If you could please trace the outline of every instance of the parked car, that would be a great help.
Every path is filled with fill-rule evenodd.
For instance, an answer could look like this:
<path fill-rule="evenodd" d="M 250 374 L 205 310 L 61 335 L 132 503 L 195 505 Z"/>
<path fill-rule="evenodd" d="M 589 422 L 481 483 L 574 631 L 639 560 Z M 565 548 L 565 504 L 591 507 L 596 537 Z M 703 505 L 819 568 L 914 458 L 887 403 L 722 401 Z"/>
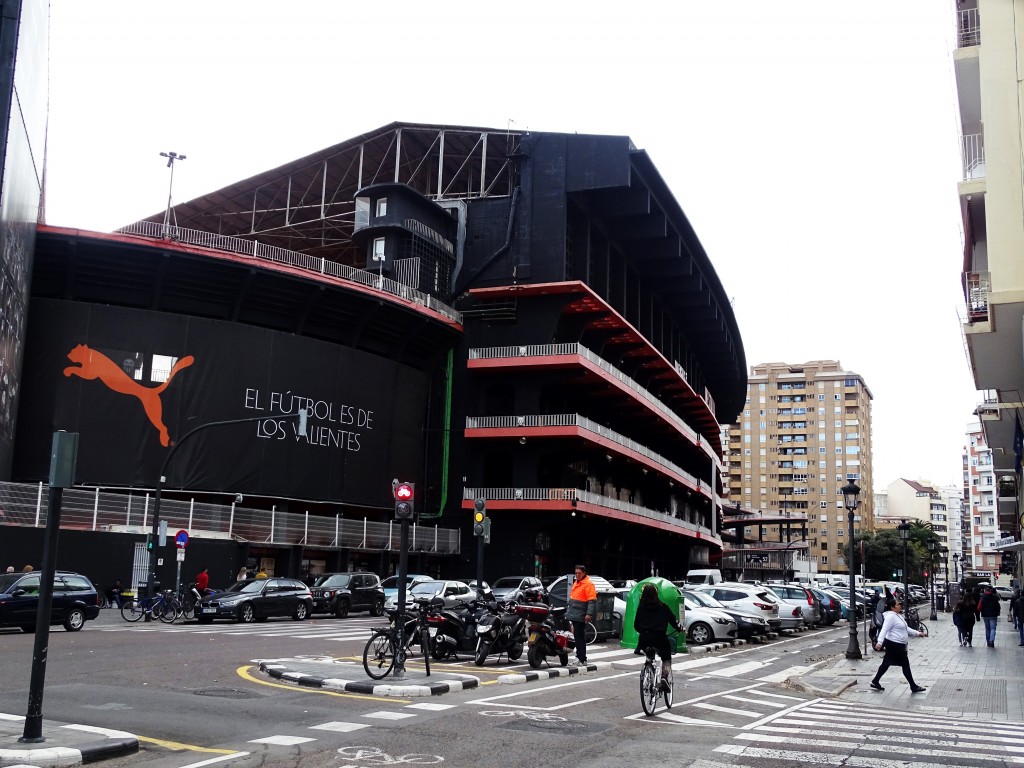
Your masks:
<path fill-rule="evenodd" d="M 762 616 L 736 608 L 727 607 L 703 590 L 683 590 L 682 593 L 686 601 L 685 605 L 688 611 L 691 607 L 698 606 L 718 610 L 728 614 L 736 622 L 737 630 L 737 637 L 741 639 L 748 639 L 755 636 L 763 636 L 769 634 L 770 628 L 767 620 Z"/>
<path fill-rule="evenodd" d="M 821 609 L 822 621 L 825 625 L 830 626 L 840 620 L 843 612 L 842 607 L 842 602 L 838 597 L 831 594 L 824 590 L 817 588 L 812 587 L 808 588 L 821 604 Z"/>
<path fill-rule="evenodd" d="M 491 588 L 488 582 L 484 580 L 481 580 L 482 594 L 480 597 L 488 599 L 492 599 Z M 476 593 L 477 583 L 477 579 L 475 578 L 463 579 L 457 579 L 457 580 L 467 584 L 474 593 Z"/>
<path fill-rule="evenodd" d="M 760 615 L 765 618 L 772 630 L 793 629 L 802 625 L 802 616 L 793 616 L 791 610 L 788 614 L 780 609 L 780 602 L 777 596 L 765 587 L 742 583 L 729 582 L 710 586 L 703 586 L 696 590 L 709 594 L 725 606 Z"/>
<path fill-rule="evenodd" d="M 393 575 L 384 579 L 381 584 L 385 594 L 385 602 L 391 601 L 394 602 L 397 598 L 399 579 L 397 575 Z M 431 576 L 419 574 L 408 574 L 406 578 L 406 588 L 407 592 L 416 584 L 421 582 L 434 580 Z"/>
<path fill-rule="evenodd" d="M 834 587 L 825 591 L 839 598 L 841 602 L 842 619 L 848 619 L 848 614 L 850 602 L 848 588 Z M 855 593 L 855 600 L 857 607 L 856 616 L 859 621 L 864 618 L 869 604 L 869 599 L 860 593 Z"/>
<path fill-rule="evenodd" d="M 738 629 L 736 621 L 725 611 L 706 607 L 691 602 L 684 603 L 685 611 L 685 621 L 684 626 L 689 642 L 696 645 L 703 645 L 711 642 L 732 640 L 738 636 Z M 681 598 L 685 600 L 685 593 L 680 589 Z"/>
<path fill-rule="evenodd" d="M 417 600 L 426 598 L 441 597 L 444 602 L 444 608 L 454 608 L 468 603 L 476 598 L 476 592 L 465 583 L 459 581 L 430 580 L 418 582 L 407 591 L 406 598 L 406 607 L 411 608 Z M 386 608 L 390 610 L 397 608 L 397 595 L 387 601 Z"/>
<path fill-rule="evenodd" d="M 96 588 L 86 576 L 67 571 L 55 572 L 50 625 L 62 624 L 67 632 L 80 631 L 87 621 L 98 617 L 100 600 Z M 35 632 L 41 582 L 40 572 L 20 573 L 0 574 L 0 626 L 16 626 L 27 632 Z"/>
<path fill-rule="evenodd" d="M 249 579 L 234 583 L 224 591 L 216 593 L 201 600 L 196 611 L 199 623 L 208 623 L 216 619 L 231 619 L 245 623 L 264 621 L 273 616 L 289 616 L 298 621 L 307 619 L 312 609 L 312 595 L 309 587 L 297 579 L 276 577 L 261 579 Z"/>
<path fill-rule="evenodd" d="M 506 576 L 498 579 L 490 586 L 495 600 L 500 601 L 521 601 L 525 591 L 529 589 L 540 589 L 545 591 L 542 583 L 539 578 L 528 576 Z"/>
<path fill-rule="evenodd" d="M 806 587 L 795 585 L 768 584 L 768 589 L 774 593 L 782 603 L 798 606 L 805 624 L 809 626 L 816 626 L 822 622 L 820 604 Z"/>
<path fill-rule="evenodd" d="M 353 611 L 367 611 L 373 616 L 382 616 L 386 599 L 378 575 L 368 572 L 326 574 L 319 576 L 311 587 L 313 613 L 330 613 L 339 618 L 343 618 Z"/>
<path fill-rule="evenodd" d="M 1013 596 L 1013 589 L 1006 586 L 997 586 L 999 585 L 993 587 L 995 593 L 999 596 L 1001 600 L 1010 600 Z M 938 585 L 936 585 L 936 595 L 940 594 Z"/>

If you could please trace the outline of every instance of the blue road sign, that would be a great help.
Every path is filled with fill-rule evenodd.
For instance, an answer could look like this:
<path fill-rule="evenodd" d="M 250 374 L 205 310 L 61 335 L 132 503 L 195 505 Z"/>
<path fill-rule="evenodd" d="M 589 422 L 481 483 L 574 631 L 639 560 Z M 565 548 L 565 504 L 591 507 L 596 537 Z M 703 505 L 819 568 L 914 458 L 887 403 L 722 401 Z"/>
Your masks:
<path fill-rule="evenodd" d="M 175 535 L 175 543 L 177 547 L 183 549 L 187 546 L 189 539 L 189 535 L 187 531 L 183 530 L 179 530 Z"/>

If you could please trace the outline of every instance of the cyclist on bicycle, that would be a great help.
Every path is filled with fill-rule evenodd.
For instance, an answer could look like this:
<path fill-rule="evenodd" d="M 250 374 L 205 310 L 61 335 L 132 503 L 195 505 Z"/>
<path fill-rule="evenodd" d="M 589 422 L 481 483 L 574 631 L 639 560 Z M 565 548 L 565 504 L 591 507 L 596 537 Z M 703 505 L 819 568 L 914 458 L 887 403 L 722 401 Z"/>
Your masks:
<path fill-rule="evenodd" d="M 666 604 L 660 600 L 657 586 L 649 583 L 645 585 L 642 591 L 634 619 L 634 628 L 638 634 L 637 653 L 642 653 L 648 648 L 656 649 L 662 661 L 662 678 L 659 684 L 659 691 L 665 691 L 669 688 L 668 678 L 671 668 L 671 649 L 667 634 L 667 628 L 670 624 L 678 632 L 683 632 L 677 618 Z"/>

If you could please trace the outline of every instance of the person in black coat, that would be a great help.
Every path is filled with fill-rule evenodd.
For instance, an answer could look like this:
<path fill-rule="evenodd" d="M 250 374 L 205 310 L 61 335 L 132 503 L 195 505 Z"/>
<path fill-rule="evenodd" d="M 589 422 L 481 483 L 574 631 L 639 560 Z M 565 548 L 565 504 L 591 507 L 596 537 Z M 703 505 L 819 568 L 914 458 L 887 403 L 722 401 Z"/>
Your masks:
<path fill-rule="evenodd" d="M 991 585 L 985 585 L 978 606 L 978 610 L 985 624 L 986 638 L 988 647 L 994 647 L 995 645 L 998 618 L 1001 612 L 1000 600 L 999 596 L 995 593 Z"/>
<path fill-rule="evenodd" d="M 671 648 L 667 634 L 667 627 L 671 625 L 678 633 L 683 631 L 671 609 L 660 600 L 657 586 L 649 583 L 643 587 L 633 624 L 634 628 L 638 634 L 637 652 L 642 653 L 649 648 L 656 649 L 662 661 L 662 677 L 660 689 L 665 691 L 668 687 L 667 679 L 671 668 Z"/>

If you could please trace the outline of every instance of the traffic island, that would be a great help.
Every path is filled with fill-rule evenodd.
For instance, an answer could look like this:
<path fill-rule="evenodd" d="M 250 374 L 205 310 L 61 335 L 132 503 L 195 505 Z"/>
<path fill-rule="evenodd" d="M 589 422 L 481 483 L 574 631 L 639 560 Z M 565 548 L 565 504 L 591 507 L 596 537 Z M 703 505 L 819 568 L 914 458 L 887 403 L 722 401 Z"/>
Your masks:
<path fill-rule="evenodd" d="M 477 688 L 481 681 L 475 676 L 449 673 L 427 676 L 425 671 L 407 667 L 403 680 L 396 680 L 390 677 L 380 680 L 369 679 L 359 664 L 325 657 L 321 658 L 293 658 L 256 660 L 260 671 L 273 678 L 302 687 L 317 688 L 383 697 L 398 697 L 403 698 L 437 696 L 452 692 Z"/>

